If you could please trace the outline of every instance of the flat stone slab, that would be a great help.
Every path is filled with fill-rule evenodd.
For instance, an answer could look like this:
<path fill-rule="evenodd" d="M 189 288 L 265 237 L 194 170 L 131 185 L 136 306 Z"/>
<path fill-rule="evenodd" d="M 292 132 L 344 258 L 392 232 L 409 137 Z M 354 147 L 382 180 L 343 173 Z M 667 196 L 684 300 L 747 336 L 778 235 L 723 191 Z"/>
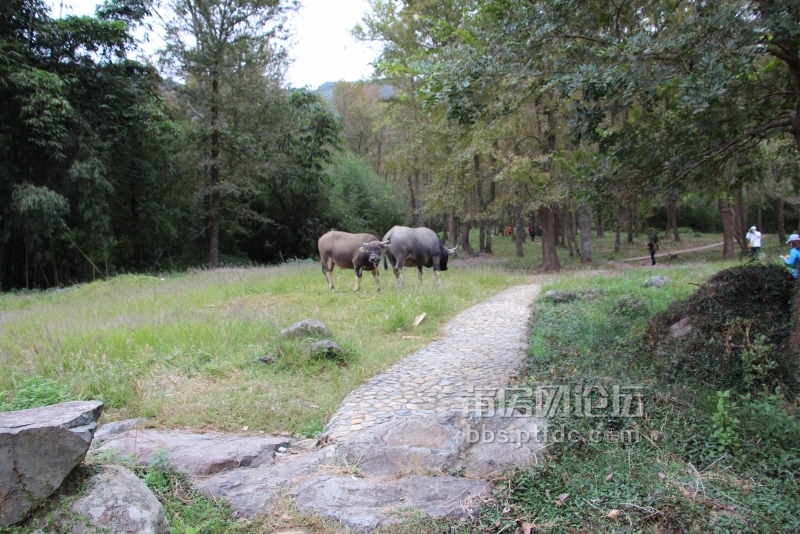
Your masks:
<path fill-rule="evenodd" d="M 260 436 L 243 436 L 213 433 L 203 434 L 198 433 L 164 432 L 156 430 L 146 429 L 135 431 L 128 431 L 108 439 L 99 447 L 93 450 L 93 454 L 113 452 L 122 455 L 134 455 L 140 464 L 147 464 L 156 451 L 165 451 L 173 466 L 196 477 L 209 476 L 219 472 L 240 467 L 257 467 L 264 464 L 271 464 L 274 460 L 275 452 L 278 447 L 290 445 L 290 439 L 268 435 Z"/>
<path fill-rule="evenodd" d="M 290 456 L 272 465 L 263 464 L 257 467 L 249 469 L 238 468 L 220 473 L 205 480 L 198 485 L 198 489 L 207 496 L 226 499 L 237 512 L 251 518 L 271 504 L 281 491 L 300 483 L 303 479 L 317 472 L 326 459 L 326 451 L 321 450 L 300 455 Z"/>
<path fill-rule="evenodd" d="M 362 431 L 336 447 L 336 457 L 342 464 L 355 466 L 366 476 L 398 478 L 410 475 L 435 472 L 445 474 L 458 472 L 468 477 L 485 478 L 496 475 L 510 467 L 524 466 L 536 461 L 536 454 L 542 447 L 547 425 L 544 419 L 520 416 L 506 417 L 496 414 L 491 417 L 466 417 L 458 411 L 439 415 L 422 415 L 394 420 Z"/>
<path fill-rule="evenodd" d="M 34 409 L 0 413 L 0 526 L 12 525 L 22 520 L 30 510 L 53 493 L 62 483 L 64 479 L 84 458 L 89 448 L 103 405 L 101 401 L 75 401 Z"/>
<path fill-rule="evenodd" d="M 457 517 L 474 511 L 475 500 L 488 493 L 490 486 L 487 482 L 455 477 L 436 477 L 417 475 L 402 479 L 398 482 L 384 482 L 357 478 L 348 476 L 315 477 L 305 482 L 291 492 L 300 510 L 318 514 L 337 520 L 349 528 L 361 531 L 369 531 L 379 526 L 391 525 L 400 522 L 401 518 L 394 514 L 410 509 L 422 511 L 433 516 L 450 516 Z"/>

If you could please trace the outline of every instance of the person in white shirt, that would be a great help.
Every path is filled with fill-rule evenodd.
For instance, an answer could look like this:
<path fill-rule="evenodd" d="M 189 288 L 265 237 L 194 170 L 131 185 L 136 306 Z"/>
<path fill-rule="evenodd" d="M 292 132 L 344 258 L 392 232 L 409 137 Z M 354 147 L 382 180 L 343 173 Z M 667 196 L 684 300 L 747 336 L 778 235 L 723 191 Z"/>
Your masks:
<path fill-rule="evenodd" d="M 761 232 L 758 231 L 756 226 L 752 226 L 746 235 L 746 237 L 750 245 L 751 252 L 754 257 L 758 256 L 760 252 L 762 236 Z"/>

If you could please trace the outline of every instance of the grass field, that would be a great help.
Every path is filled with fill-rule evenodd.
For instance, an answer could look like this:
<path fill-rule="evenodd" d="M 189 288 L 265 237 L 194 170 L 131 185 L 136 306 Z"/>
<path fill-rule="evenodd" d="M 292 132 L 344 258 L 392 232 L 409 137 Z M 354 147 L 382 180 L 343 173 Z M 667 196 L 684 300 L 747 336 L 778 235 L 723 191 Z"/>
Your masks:
<path fill-rule="evenodd" d="M 442 274 L 443 288 L 436 289 L 431 271 L 427 271 L 423 287 L 418 286 L 414 272 L 406 272 L 406 290 L 396 291 L 391 273 L 384 273 L 382 293 L 375 293 L 371 275 L 365 274 L 359 294 L 352 292 L 353 271 L 334 271 L 338 292 L 329 292 L 318 263 L 299 263 L 277 267 L 199 271 L 165 277 L 127 276 L 57 290 L 0 296 L 0 389 L 7 409 L 63 400 L 99 398 L 106 402 L 105 421 L 145 415 L 164 427 L 200 429 L 301 432 L 311 434 L 318 431 L 350 390 L 432 339 L 448 317 L 524 279 L 495 267 L 477 266 L 456 267 Z M 299 343 L 278 340 L 279 330 L 305 317 L 323 320 L 349 355 L 345 367 L 338 362 L 313 359 L 300 350 Z M 257 358 L 269 354 L 278 356 L 277 364 L 262 364 Z M 412 327 L 416 315 L 428 314 L 418 328 Z"/>

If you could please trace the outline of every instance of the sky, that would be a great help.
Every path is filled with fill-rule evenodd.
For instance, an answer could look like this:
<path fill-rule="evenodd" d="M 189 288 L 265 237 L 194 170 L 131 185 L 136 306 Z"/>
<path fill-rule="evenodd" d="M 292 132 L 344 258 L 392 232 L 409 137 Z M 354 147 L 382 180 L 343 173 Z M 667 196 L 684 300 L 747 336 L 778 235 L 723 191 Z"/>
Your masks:
<path fill-rule="evenodd" d="M 360 20 L 369 7 L 367 0 L 301 0 L 302 6 L 289 23 L 294 33 L 289 51 L 293 61 L 287 72 L 287 82 L 294 87 L 310 86 L 313 90 L 328 81 L 354 81 L 368 78 L 373 70 L 369 64 L 377 55 L 367 44 L 356 42 L 349 32 Z M 86 15 L 93 14 L 97 0 L 64 0 L 63 14 Z M 149 42 L 143 44 L 144 51 L 151 54 L 161 45 L 158 35 L 150 35 Z M 48 0 L 54 16 L 60 16 L 61 0 Z M 159 31 L 154 25 L 154 34 Z"/>

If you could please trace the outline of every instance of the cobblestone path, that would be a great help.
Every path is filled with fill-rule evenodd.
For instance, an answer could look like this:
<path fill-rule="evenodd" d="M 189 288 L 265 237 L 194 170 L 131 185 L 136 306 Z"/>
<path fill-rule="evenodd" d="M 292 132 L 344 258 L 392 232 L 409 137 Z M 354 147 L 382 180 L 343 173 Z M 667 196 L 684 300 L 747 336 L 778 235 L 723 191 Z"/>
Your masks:
<path fill-rule="evenodd" d="M 475 399 L 475 389 L 502 387 L 514 377 L 524 358 L 526 347 L 526 334 L 531 304 L 541 288 L 537 283 L 514 287 L 460 313 L 446 325 L 444 336 L 426 346 L 351 392 L 331 419 L 325 431 L 331 442 L 344 441 L 362 429 L 383 423 L 395 417 L 405 417 L 417 414 L 433 414 L 464 407 L 468 399 Z"/>

